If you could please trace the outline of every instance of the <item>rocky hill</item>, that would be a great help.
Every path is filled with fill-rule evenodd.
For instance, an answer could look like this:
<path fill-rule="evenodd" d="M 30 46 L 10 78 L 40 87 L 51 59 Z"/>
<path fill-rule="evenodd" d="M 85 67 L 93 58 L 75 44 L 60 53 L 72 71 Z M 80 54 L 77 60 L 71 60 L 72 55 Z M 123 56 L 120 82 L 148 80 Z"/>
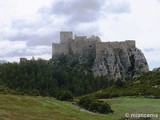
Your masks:
<path fill-rule="evenodd" d="M 111 49 L 110 48 L 103 51 L 101 57 L 97 59 L 95 59 L 95 61 L 93 65 L 93 69 L 92 69 L 95 76 L 100 76 L 104 75 L 108 76 L 109 79 L 115 79 L 115 80 L 119 79 L 123 79 L 129 77 L 131 77 L 143 72 L 147 72 L 149 70 L 148 65 L 143 53 L 138 48 L 134 47 L 132 48 L 125 48 L 118 51 L 118 52 Z"/>

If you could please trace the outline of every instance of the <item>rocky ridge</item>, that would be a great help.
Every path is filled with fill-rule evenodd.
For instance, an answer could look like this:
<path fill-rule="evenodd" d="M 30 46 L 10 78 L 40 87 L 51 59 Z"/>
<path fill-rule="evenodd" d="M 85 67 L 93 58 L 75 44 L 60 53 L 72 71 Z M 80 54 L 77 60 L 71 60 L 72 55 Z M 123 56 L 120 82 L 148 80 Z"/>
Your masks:
<path fill-rule="evenodd" d="M 123 79 L 134 76 L 143 72 L 145 72 L 149 71 L 148 65 L 143 53 L 138 48 L 134 47 L 132 48 L 126 48 L 118 50 L 110 49 L 112 48 L 105 49 L 102 53 L 101 57 L 97 59 L 95 59 L 92 70 L 95 77 L 96 76 L 106 76 L 110 79 L 114 79 L 115 80 L 119 79 Z"/>

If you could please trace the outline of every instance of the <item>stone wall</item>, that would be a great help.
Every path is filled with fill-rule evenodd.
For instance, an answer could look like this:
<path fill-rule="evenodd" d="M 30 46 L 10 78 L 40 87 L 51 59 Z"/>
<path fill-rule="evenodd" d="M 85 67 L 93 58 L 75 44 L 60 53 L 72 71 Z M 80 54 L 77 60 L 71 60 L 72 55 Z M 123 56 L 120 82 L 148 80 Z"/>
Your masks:
<path fill-rule="evenodd" d="M 96 58 L 100 58 L 102 53 L 105 49 L 110 49 L 114 50 L 114 53 L 119 52 L 120 49 L 129 48 L 135 47 L 135 41 L 133 40 L 128 40 L 121 42 L 101 42 L 100 38 L 97 36 L 92 35 L 91 37 L 87 38 L 87 36 L 76 36 L 76 34 L 74 39 L 71 37 L 73 36 L 71 31 L 67 32 L 63 31 L 61 32 L 60 33 L 60 42 L 59 44 L 53 43 L 52 46 L 52 55 L 56 55 L 65 54 L 65 55 L 69 54 L 69 51 L 72 51 L 74 55 L 75 54 L 81 55 L 88 54 L 95 54 Z"/>
<path fill-rule="evenodd" d="M 129 48 L 136 47 L 136 45 L 135 40 L 125 40 L 126 43 Z"/>
<path fill-rule="evenodd" d="M 53 43 L 52 46 L 52 56 L 55 55 L 65 54 L 66 56 L 69 52 L 69 48 L 68 43 L 64 43 L 56 44 L 58 43 Z"/>
<path fill-rule="evenodd" d="M 135 42 L 133 39 L 132 41 L 128 40 L 127 41 L 119 42 L 97 42 L 96 45 L 96 58 L 100 58 L 103 51 L 104 53 L 105 49 L 111 49 L 115 51 L 115 53 L 122 49 L 135 47 Z"/>
<path fill-rule="evenodd" d="M 83 40 L 87 40 L 87 36 L 76 36 L 76 34 L 74 40 L 76 41 Z"/>
<path fill-rule="evenodd" d="M 70 45 L 71 51 L 72 49 L 73 54 L 77 54 L 84 55 L 82 54 L 86 52 L 93 51 L 94 50 L 95 52 L 95 42 L 82 40 L 78 40 L 80 41 L 73 41 Z"/>

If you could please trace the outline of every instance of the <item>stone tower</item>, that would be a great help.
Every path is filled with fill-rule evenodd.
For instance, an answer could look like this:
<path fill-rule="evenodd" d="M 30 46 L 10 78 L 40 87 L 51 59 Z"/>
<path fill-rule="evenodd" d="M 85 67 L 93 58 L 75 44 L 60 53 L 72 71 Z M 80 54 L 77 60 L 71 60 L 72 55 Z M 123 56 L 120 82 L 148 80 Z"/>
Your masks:
<path fill-rule="evenodd" d="M 73 36 L 71 31 L 61 31 L 60 34 L 60 43 L 69 43 L 69 41 L 73 39 Z"/>

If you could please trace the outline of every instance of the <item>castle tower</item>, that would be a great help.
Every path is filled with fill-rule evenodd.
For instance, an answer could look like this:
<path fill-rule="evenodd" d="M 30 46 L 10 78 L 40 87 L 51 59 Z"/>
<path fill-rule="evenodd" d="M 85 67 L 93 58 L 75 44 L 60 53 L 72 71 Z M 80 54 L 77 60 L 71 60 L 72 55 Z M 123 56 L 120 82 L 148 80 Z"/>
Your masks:
<path fill-rule="evenodd" d="M 68 42 L 73 39 L 73 36 L 71 31 L 61 31 L 60 34 L 60 43 L 68 43 L 66 42 L 70 43 Z"/>

